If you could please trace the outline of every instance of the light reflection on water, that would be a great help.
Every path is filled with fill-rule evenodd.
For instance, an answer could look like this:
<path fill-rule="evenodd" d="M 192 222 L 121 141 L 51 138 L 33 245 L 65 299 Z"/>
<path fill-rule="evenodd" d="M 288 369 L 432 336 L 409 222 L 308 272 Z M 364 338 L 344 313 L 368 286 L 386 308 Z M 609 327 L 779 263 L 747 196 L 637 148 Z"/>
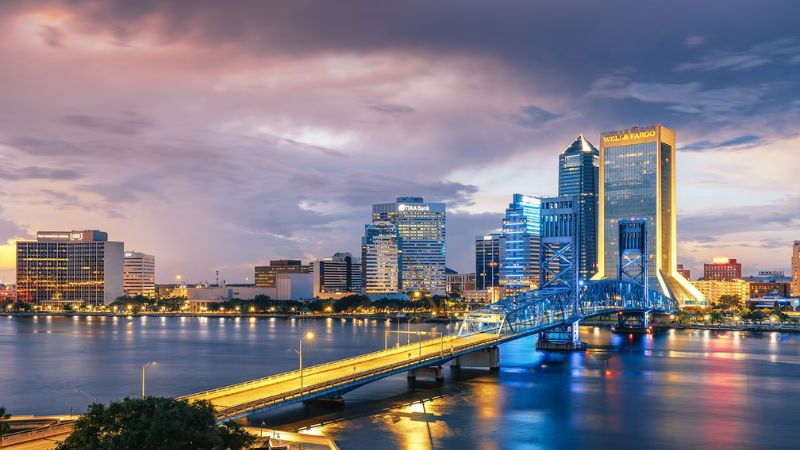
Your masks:
<path fill-rule="evenodd" d="M 610 334 L 606 328 L 583 328 L 582 339 L 591 345 L 588 351 L 564 354 L 534 351 L 535 338 L 524 338 L 501 346 L 501 372 L 493 375 L 482 369 L 463 369 L 457 374 L 448 370 L 445 384 L 421 383 L 411 389 L 403 374 L 373 383 L 347 394 L 345 410 L 333 411 L 295 405 L 262 417 L 272 426 L 298 427 L 333 421 L 312 431 L 331 435 L 346 449 L 408 448 L 510 449 L 525 448 L 793 448 L 796 418 L 792 411 L 800 402 L 800 384 L 797 380 L 800 361 L 800 338 L 789 334 L 673 330 L 657 336 L 635 337 Z M 0 403 L 13 414 L 61 413 L 70 409 L 82 410 L 91 396 L 103 401 L 138 395 L 141 364 L 155 359 L 159 364 L 148 372 L 148 391 L 155 395 L 180 395 L 296 368 L 297 356 L 286 349 L 296 346 L 299 334 L 310 329 L 318 338 L 304 345 L 304 364 L 314 364 L 384 348 L 385 330 L 397 331 L 397 324 L 379 320 L 337 320 L 208 318 L 74 317 L 47 316 L 43 317 L 7 317 L 0 324 Z M 453 326 L 438 324 L 401 324 L 401 331 L 452 332 Z M 401 335 L 390 333 L 395 342 Z"/>

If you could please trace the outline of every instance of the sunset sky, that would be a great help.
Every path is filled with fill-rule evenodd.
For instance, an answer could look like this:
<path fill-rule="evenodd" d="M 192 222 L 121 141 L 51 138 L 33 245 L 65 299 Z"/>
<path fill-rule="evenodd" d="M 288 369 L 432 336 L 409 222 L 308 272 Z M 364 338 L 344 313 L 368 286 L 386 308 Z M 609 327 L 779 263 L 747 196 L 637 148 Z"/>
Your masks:
<path fill-rule="evenodd" d="M 448 266 L 460 271 L 474 271 L 473 236 L 496 230 L 512 193 L 556 194 L 558 154 L 581 133 L 599 147 L 599 132 L 658 122 L 677 130 L 679 260 L 696 271 L 715 255 L 739 258 L 747 275 L 760 270 L 788 270 L 792 241 L 800 238 L 800 6 L 797 1 L 403 1 L 0 1 L 0 180 L 0 280 L 14 280 L 14 241 L 40 230 L 101 229 L 130 249 L 156 254 L 158 283 L 172 282 L 177 273 L 192 281 L 213 280 L 216 269 L 227 282 L 242 282 L 255 265 L 277 258 L 313 259 L 341 251 L 359 252 L 363 225 L 370 220 L 371 204 L 410 194 L 448 203 Z"/>

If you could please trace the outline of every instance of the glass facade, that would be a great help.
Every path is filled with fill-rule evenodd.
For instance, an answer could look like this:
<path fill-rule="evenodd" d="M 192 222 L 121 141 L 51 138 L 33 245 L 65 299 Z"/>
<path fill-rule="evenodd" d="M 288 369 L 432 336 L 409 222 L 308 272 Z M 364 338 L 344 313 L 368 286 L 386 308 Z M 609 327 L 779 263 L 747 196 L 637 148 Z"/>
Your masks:
<path fill-rule="evenodd" d="M 590 278 L 597 272 L 597 248 L 599 185 L 599 151 L 587 140 L 581 135 L 565 150 L 561 154 L 559 158 L 559 196 L 573 196 L 577 197 L 578 231 L 578 265 L 581 278 L 586 279 Z"/>
<path fill-rule="evenodd" d="M 512 201 L 506 210 L 502 225 L 502 235 L 504 242 L 504 252 L 501 263 L 500 282 L 503 287 L 512 292 L 532 289 L 538 287 L 540 246 L 540 230 L 541 210 L 540 201 L 537 197 L 519 194 L 514 194 Z"/>
<path fill-rule="evenodd" d="M 621 276 L 621 267 L 632 259 L 621 252 L 620 223 L 640 225 L 643 239 L 643 249 L 646 253 L 639 264 L 648 266 L 646 281 L 648 285 L 677 300 L 681 306 L 706 305 L 704 295 L 677 271 L 677 259 L 675 171 L 675 132 L 661 125 L 645 127 L 638 127 L 601 134 L 600 202 L 599 207 L 600 214 L 598 272 L 596 278 L 617 278 Z"/>
<path fill-rule="evenodd" d="M 396 293 L 400 291 L 399 244 L 397 225 L 387 221 L 375 221 L 372 225 L 365 225 L 365 234 L 362 240 L 362 257 L 364 289 L 367 294 Z"/>
<path fill-rule="evenodd" d="M 620 259 L 619 248 L 619 221 L 626 219 L 632 220 L 639 219 L 645 220 L 648 275 L 653 286 L 657 285 L 656 274 L 658 268 L 655 259 L 657 232 L 657 177 L 658 147 L 656 142 L 637 144 L 606 148 L 604 157 L 605 205 L 604 223 L 605 231 L 605 271 L 610 276 L 618 276 Z"/>
<path fill-rule="evenodd" d="M 500 266 L 503 253 L 503 239 L 501 234 L 489 234 L 475 237 L 475 243 L 476 265 L 476 289 L 481 290 L 491 287 L 499 286 L 500 278 Z"/>
<path fill-rule="evenodd" d="M 446 289 L 445 268 L 446 246 L 446 211 L 444 203 L 425 203 L 422 197 L 399 197 L 395 203 L 377 204 L 373 205 L 372 222 L 387 222 L 396 226 L 399 249 L 398 293 L 416 290 L 440 294 L 444 294 Z"/>

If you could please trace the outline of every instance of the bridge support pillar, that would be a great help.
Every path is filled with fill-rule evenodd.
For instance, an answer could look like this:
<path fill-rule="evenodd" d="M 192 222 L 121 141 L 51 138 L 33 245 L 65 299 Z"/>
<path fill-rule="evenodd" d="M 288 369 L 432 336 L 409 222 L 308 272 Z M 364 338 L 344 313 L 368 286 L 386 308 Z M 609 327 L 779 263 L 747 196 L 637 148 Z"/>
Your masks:
<path fill-rule="evenodd" d="M 538 350 L 561 351 L 569 351 L 582 350 L 586 348 L 586 344 L 580 340 L 579 329 L 580 325 L 579 321 L 576 321 L 569 325 L 553 328 L 539 333 L 539 337 L 536 346 Z"/>
<path fill-rule="evenodd" d="M 634 334 L 653 334 L 652 321 L 652 311 L 642 311 L 640 312 L 621 312 L 617 314 L 617 324 L 612 327 L 612 331 L 617 333 Z"/>
<path fill-rule="evenodd" d="M 489 368 L 491 372 L 495 372 L 499 371 L 500 365 L 500 356 L 499 347 L 495 346 L 479 350 L 459 356 L 452 360 L 450 365 L 451 369 L 459 369 L 462 367 L 474 367 Z"/>
<path fill-rule="evenodd" d="M 435 381 L 440 382 L 444 381 L 444 371 L 442 366 L 434 366 L 430 367 L 423 367 L 415 369 L 408 371 L 407 377 L 409 381 L 416 381 L 417 377 L 432 377 Z"/>
<path fill-rule="evenodd" d="M 344 398 L 336 396 L 332 396 L 330 397 L 320 397 L 308 400 L 303 401 L 304 404 L 314 406 L 325 408 L 334 409 L 344 408 Z"/>

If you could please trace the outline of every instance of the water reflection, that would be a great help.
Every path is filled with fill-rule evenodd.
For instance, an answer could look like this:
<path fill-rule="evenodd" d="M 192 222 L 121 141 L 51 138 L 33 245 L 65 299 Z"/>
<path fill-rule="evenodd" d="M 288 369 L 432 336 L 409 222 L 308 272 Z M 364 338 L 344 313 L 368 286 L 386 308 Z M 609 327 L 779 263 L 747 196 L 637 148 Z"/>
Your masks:
<path fill-rule="evenodd" d="M 335 421 L 314 431 L 332 435 L 346 449 L 404 448 L 511 449 L 522 448 L 793 448 L 794 419 L 789 409 L 800 402 L 800 384 L 796 380 L 800 356 L 800 340 L 797 335 L 673 330 L 656 336 L 611 335 L 606 328 L 582 328 L 580 337 L 591 346 L 587 351 L 562 354 L 535 351 L 535 338 L 516 340 L 501 346 L 501 372 L 492 374 L 482 369 L 463 369 L 458 373 L 449 372 L 446 383 L 409 386 L 403 374 L 362 387 L 348 394 L 344 411 L 315 411 L 299 405 L 266 416 L 272 426 L 293 427 L 302 422 L 319 423 L 320 415 Z M 156 395 L 179 395 L 296 368 L 297 356 L 285 349 L 296 345 L 299 332 L 309 330 L 319 336 L 304 349 L 304 361 L 314 364 L 383 348 L 385 331 L 396 331 L 398 323 L 383 320 L 190 318 L 86 317 L 36 316 L 0 320 L 0 401 L 14 414 L 59 412 L 84 409 L 90 399 L 78 389 L 102 401 L 137 394 L 142 361 L 158 360 L 158 370 L 148 374 L 149 389 Z M 401 331 L 452 332 L 452 325 L 401 324 Z"/>

